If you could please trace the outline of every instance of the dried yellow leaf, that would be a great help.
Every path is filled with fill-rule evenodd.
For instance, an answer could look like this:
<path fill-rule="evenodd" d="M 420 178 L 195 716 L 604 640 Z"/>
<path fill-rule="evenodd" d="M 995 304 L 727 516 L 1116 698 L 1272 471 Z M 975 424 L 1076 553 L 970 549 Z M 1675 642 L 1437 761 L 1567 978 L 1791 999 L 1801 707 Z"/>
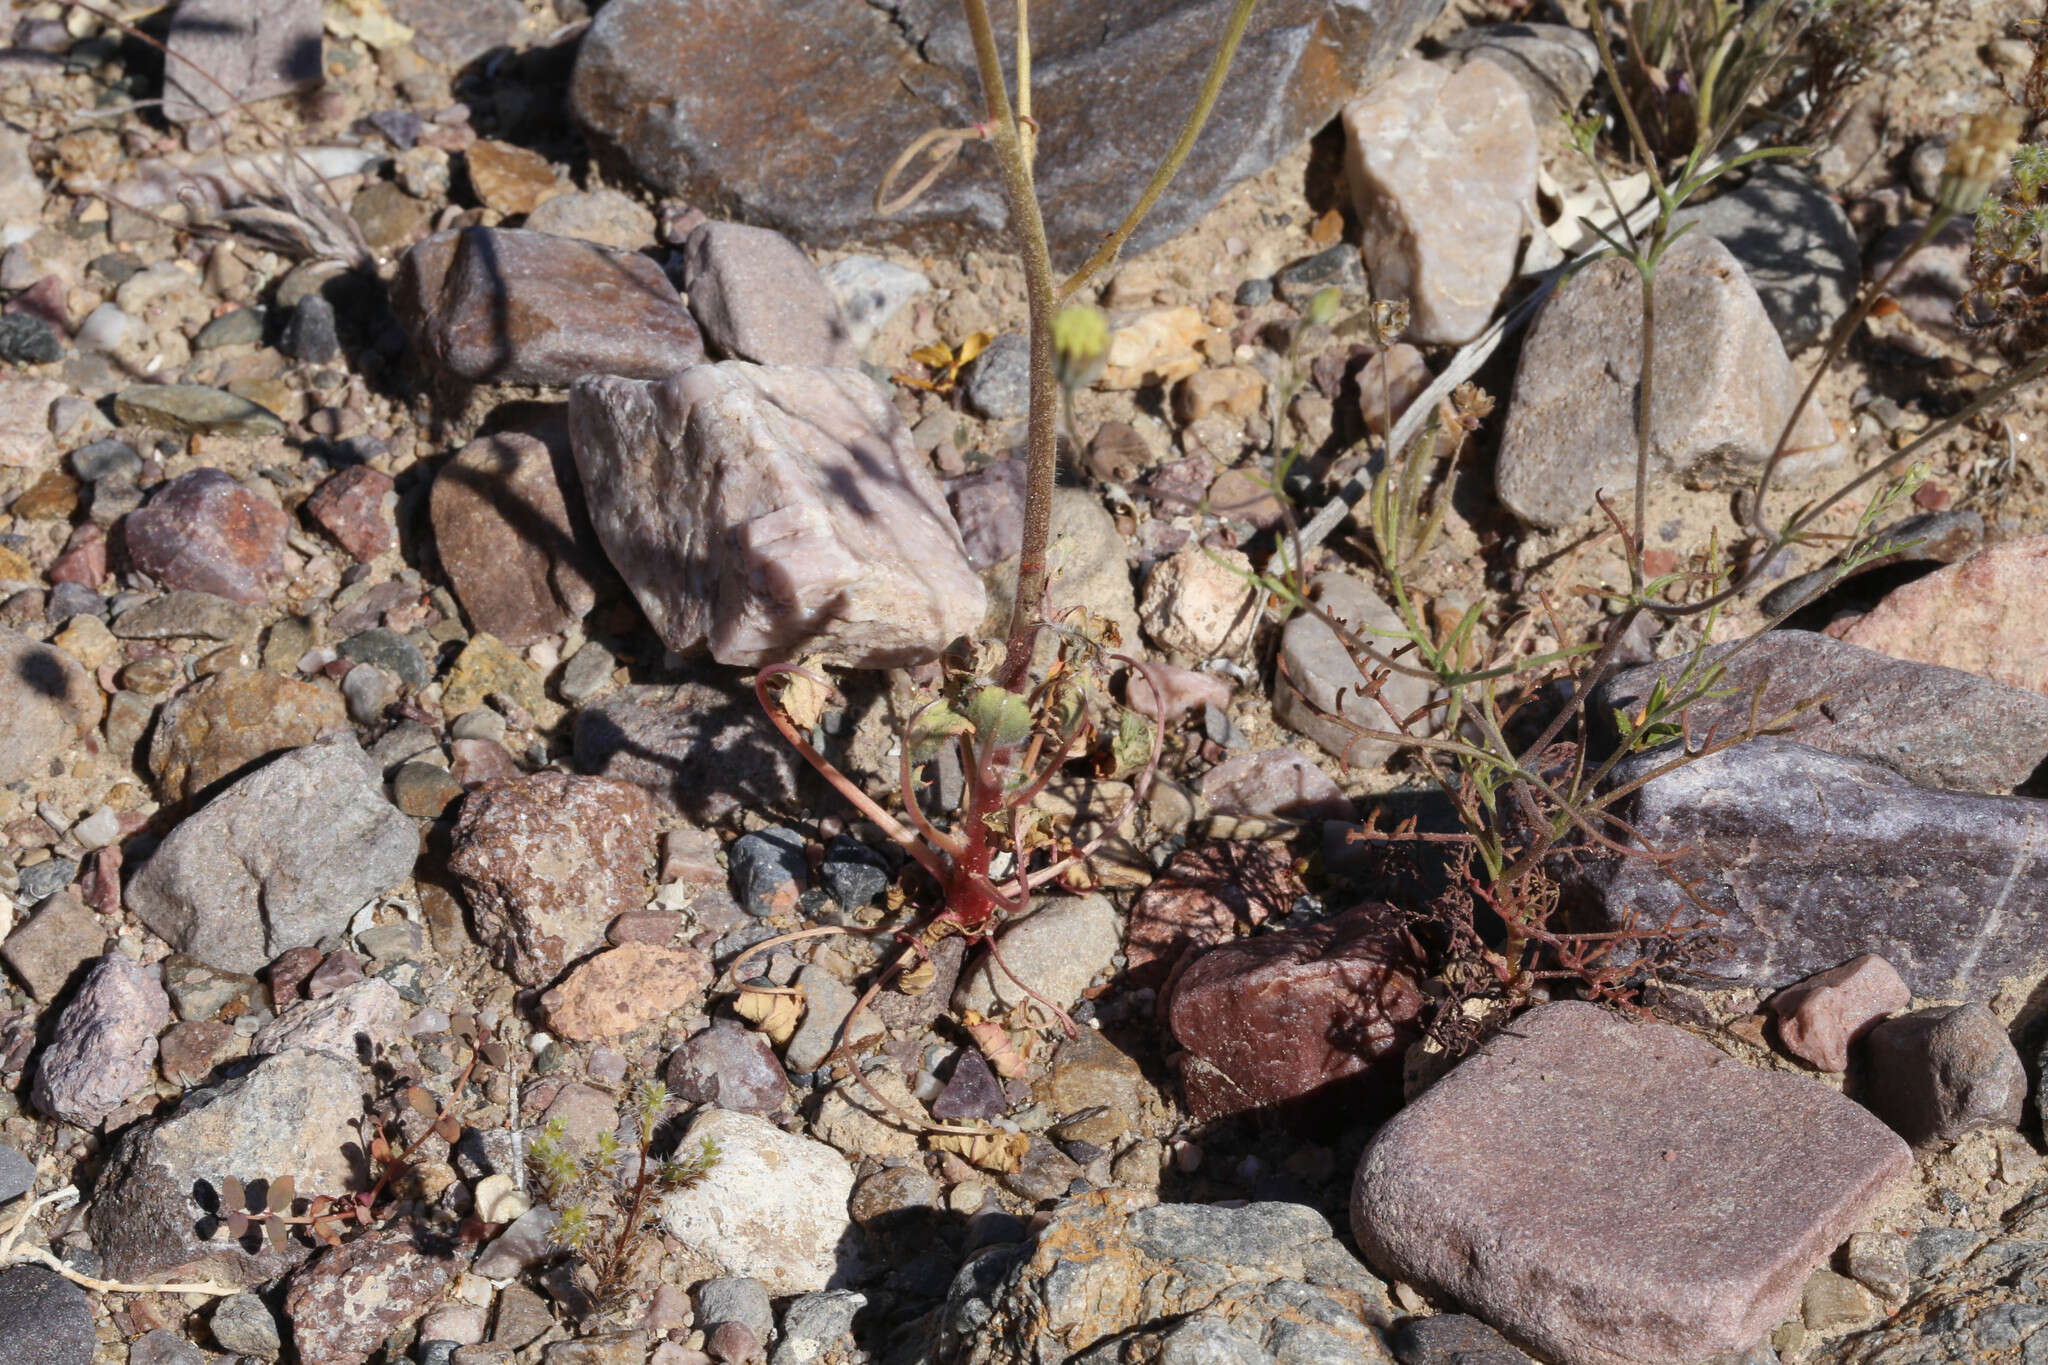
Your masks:
<path fill-rule="evenodd" d="M 983 1020 L 967 1024 L 967 1033 L 999 1077 L 1012 1078 L 1023 1075 L 1028 1069 L 1028 1063 L 1004 1028 L 994 1021 Z"/>
<path fill-rule="evenodd" d="M 817 726 L 830 700 L 830 690 L 811 677 L 798 673 L 784 674 L 785 682 L 778 699 L 782 708 L 799 731 L 808 732 Z"/>
<path fill-rule="evenodd" d="M 1024 1134 L 999 1131 L 977 1134 L 944 1133 L 931 1135 L 930 1144 L 934 1150 L 953 1153 L 981 1169 L 1000 1174 L 1013 1173 L 1019 1169 L 1023 1156 L 1029 1145 L 1029 1138 Z"/>
<path fill-rule="evenodd" d="M 755 987 L 744 987 L 734 1002 L 734 1011 L 777 1045 L 788 1043 L 805 1011 L 804 1001 L 800 991 L 769 990 Z"/>

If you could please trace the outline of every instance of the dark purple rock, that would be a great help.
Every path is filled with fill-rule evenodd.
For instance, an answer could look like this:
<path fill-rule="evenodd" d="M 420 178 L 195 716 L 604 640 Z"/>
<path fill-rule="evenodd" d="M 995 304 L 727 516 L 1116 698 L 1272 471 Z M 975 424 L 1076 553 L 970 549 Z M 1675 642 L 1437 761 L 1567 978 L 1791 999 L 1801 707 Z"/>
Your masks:
<path fill-rule="evenodd" d="M 1704 655 L 1703 669 L 1728 659 L 1712 690 L 1730 694 L 1693 702 L 1686 720 L 1695 738 L 1736 733 L 1748 724 L 1753 702 L 1760 722 L 1768 724 L 1805 703 L 1813 703 L 1787 723 L 1780 737 L 1888 768 L 1914 783 L 1956 791 L 2007 793 L 2028 782 L 2048 757 L 2048 697 L 1972 673 L 1894 657 L 1812 632 L 1779 629 L 1746 646 L 1717 646 Z M 1639 714 L 1659 676 L 1675 687 L 1690 665 L 1690 656 L 1620 672 L 1603 685 L 1588 708 L 1608 748 L 1616 741 L 1615 711 Z"/>
<path fill-rule="evenodd" d="M 571 111 L 599 149 L 625 160 L 659 190 L 785 231 L 807 242 L 874 236 L 956 240 L 959 227 L 999 230 L 1006 218 L 988 150 L 973 143 L 916 203 L 884 226 L 873 215 L 876 176 L 917 136 L 935 127 L 965 127 L 984 116 L 966 22 L 953 0 L 838 0 L 814 6 L 798 26 L 771 0 L 706 7 L 683 0 L 614 0 L 598 14 L 583 41 L 571 87 Z M 1070 256 L 1090 248 L 1117 224 L 1172 142 L 1229 18 L 1229 0 L 1094 1 L 1053 6 L 1033 15 L 1033 100 L 1041 128 L 1036 171 L 1055 251 Z M 1438 12 L 1437 0 L 1386 0 L 1373 4 L 1288 0 L 1258 7 L 1211 119 L 1190 158 L 1131 243 L 1139 251 L 1187 228 L 1233 183 L 1264 168 L 1323 125 Z M 762 137 L 763 110 L 794 104 L 805 109 L 805 137 Z"/>
<path fill-rule="evenodd" d="M 290 520 L 282 510 L 252 493 L 222 470 L 201 467 L 160 485 L 145 506 L 127 515 L 121 524 L 128 561 L 169 588 L 194 590 L 245 603 L 262 603 L 285 576 L 283 553 Z"/>
<path fill-rule="evenodd" d="M 932 1116 L 942 1120 L 971 1119 L 984 1120 L 993 1119 L 1008 1112 L 1009 1103 L 1002 1087 L 977 1049 L 965 1048 L 958 1054 L 951 1076 L 931 1107 Z"/>
<path fill-rule="evenodd" d="M 685 1041 L 668 1059 L 663 1077 L 672 1094 L 687 1103 L 765 1115 L 778 1111 L 786 1100 L 790 1090 L 781 1064 L 762 1037 L 731 1021 L 720 1020 Z"/>
<path fill-rule="evenodd" d="M 2048 967 L 2048 859 L 2039 855 L 2048 831 L 2048 801 L 1941 791 L 1915 785 L 1888 769 L 1779 738 L 1758 738 L 1651 779 L 1614 808 L 1652 847 L 1684 851 L 1668 868 L 1720 917 L 1706 922 L 1715 944 L 1696 966 L 1722 980 L 1772 991 L 1867 951 L 1880 950 L 1918 996 L 1988 997 L 2005 977 L 2032 977 Z M 1666 866 L 1636 859 L 1586 857 L 1566 877 L 1577 910 L 1591 929 L 1616 929 L 1632 914 L 1637 924 L 1696 923 L 1702 915 L 1673 885 Z M 1670 760 L 1669 752 L 1656 751 L 1618 765 L 1612 780 L 1628 783 Z"/>
<path fill-rule="evenodd" d="M 1995 1015 L 1980 1003 L 1924 1009 L 1882 1022 L 1870 1031 L 1865 1043 L 1863 1102 L 1908 1141 L 1921 1146 L 1947 1143 L 1979 1127 L 2018 1127 L 2027 1093 L 2027 1079 L 2020 1055 Z"/>
<path fill-rule="evenodd" d="M 1816 1081 L 1752 1070 L 1701 1040 L 1669 1026 L 1637 1024 L 1588 1003 L 1544 1005 L 1520 1016 L 1382 1128 L 1360 1162 L 1352 1197 L 1352 1225 L 1362 1251 L 1377 1270 L 1460 1305 L 1543 1357 L 1585 1365 L 1680 1364 L 1747 1347 L 1798 1309 L 1804 1282 L 1912 1166 L 1910 1149 L 1866 1111 Z"/>

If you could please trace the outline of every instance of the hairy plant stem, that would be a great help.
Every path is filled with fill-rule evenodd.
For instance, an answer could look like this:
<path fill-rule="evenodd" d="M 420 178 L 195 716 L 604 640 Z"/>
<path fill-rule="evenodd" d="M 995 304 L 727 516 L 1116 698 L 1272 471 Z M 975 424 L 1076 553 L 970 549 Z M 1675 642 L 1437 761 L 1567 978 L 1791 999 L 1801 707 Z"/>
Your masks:
<path fill-rule="evenodd" d="M 996 38 L 984 0 L 962 0 L 962 7 L 972 35 L 991 139 L 995 149 L 1012 226 L 1016 233 L 1025 273 L 1029 315 L 1030 397 L 1026 447 L 1027 473 L 1025 514 L 1015 599 L 998 681 L 1011 692 L 1024 692 L 1046 584 L 1051 500 L 1056 469 L 1059 392 L 1054 370 L 1052 323 L 1055 300 L 1049 249 L 1029 158 L 1003 75 Z M 1028 70 L 1020 69 L 1020 77 L 1028 80 Z"/>

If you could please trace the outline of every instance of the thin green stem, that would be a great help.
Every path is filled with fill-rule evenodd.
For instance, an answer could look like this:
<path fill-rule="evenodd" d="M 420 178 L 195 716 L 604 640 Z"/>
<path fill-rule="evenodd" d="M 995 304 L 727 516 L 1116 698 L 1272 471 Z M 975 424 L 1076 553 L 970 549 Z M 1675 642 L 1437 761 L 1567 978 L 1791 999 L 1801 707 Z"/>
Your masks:
<path fill-rule="evenodd" d="M 1114 263 L 1126 242 L 1165 191 L 1191 151 L 1218 98 L 1238 46 L 1258 0 L 1237 0 L 1220 46 L 1206 76 L 1195 104 L 1173 145 L 1131 211 L 1078 270 L 1059 287 L 1058 296 L 1063 299 L 1070 296 L 1097 273 Z"/>

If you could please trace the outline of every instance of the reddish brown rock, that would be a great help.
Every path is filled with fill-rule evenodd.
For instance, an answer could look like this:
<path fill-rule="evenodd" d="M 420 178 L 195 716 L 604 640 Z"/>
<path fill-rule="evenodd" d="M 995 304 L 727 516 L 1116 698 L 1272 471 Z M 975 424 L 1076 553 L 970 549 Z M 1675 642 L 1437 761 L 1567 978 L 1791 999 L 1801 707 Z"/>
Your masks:
<path fill-rule="evenodd" d="M 1399 1104 L 1403 1053 L 1420 1035 L 1419 965 L 1407 941 L 1390 930 L 1391 909 L 1366 905 L 1313 927 L 1248 938 L 1197 957 L 1176 982 L 1168 1009 L 1169 1026 L 1184 1051 L 1182 1078 L 1190 1111 L 1201 1120 L 1259 1109 L 1306 1120 L 1356 1120 Z"/>
<path fill-rule="evenodd" d="M 51 583 L 73 582 L 88 587 L 97 588 L 108 572 L 109 558 L 106 534 L 97 524 L 86 522 L 73 529 L 62 552 L 52 564 L 47 575 Z"/>
<path fill-rule="evenodd" d="M 393 286 L 393 305 L 422 352 L 447 373 L 467 383 L 565 386 L 585 374 L 654 379 L 705 358 L 701 338 L 678 294 L 659 267 L 645 257 L 542 233 L 480 227 L 436 234 L 406 253 Z"/>
<path fill-rule="evenodd" d="M 1157 987 L 1165 982 L 1172 967 L 1185 952 L 1226 943 L 1270 917 L 1284 916 L 1305 888 L 1294 872 L 1291 853 L 1281 844 L 1214 843 L 1188 848 L 1177 854 L 1160 878 L 1138 896 L 1131 909 L 1125 945 L 1128 980 L 1135 987 Z"/>
<path fill-rule="evenodd" d="M 629 943 L 602 952 L 571 971 L 560 985 L 546 992 L 541 1001 L 550 1029 L 561 1036 L 575 1041 L 597 1041 L 621 1036 L 693 1003 L 712 979 L 712 967 L 705 955 L 692 949 Z"/>
<path fill-rule="evenodd" d="M 262 670 L 225 669 L 184 690 L 165 705 L 151 738 L 147 765 L 165 801 L 196 796 L 220 781 L 239 774 L 259 760 L 349 729 L 345 703 L 334 688 Z"/>
<path fill-rule="evenodd" d="M 173 589 L 186 588 L 252 604 L 264 602 L 285 577 L 283 551 L 291 520 L 277 506 L 255 495 L 222 470 L 202 467 L 168 481 L 155 491 L 146 505 L 127 515 L 121 523 L 127 557 L 134 567 Z"/>
<path fill-rule="evenodd" d="M 160 1038 L 159 1064 L 165 1078 L 175 1085 L 183 1087 L 197 1084 L 220 1063 L 247 1050 L 247 1044 L 229 1023 L 208 1019 L 183 1021 L 173 1025 Z"/>
<path fill-rule="evenodd" d="M 367 465 L 355 465 L 340 470 L 322 482 L 305 503 L 307 514 L 357 560 L 367 563 L 397 544 L 392 515 L 395 497 L 392 477 Z"/>
<path fill-rule="evenodd" d="M 2043 626 L 2041 585 L 2048 580 L 2048 535 L 2037 535 L 1997 545 L 1891 592 L 1871 612 L 1836 633 L 1839 639 L 1900 658 L 1959 669 L 2032 691 L 2048 693 L 2048 632 Z"/>
<path fill-rule="evenodd" d="M 506 433 L 473 440 L 442 467 L 435 478 L 429 506 L 439 557 L 460 602 L 477 627 L 512 645 L 523 645 L 559 632 L 591 610 L 597 600 L 592 581 L 598 569 L 573 465 L 565 450 L 559 455 L 540 439 L 523 433 Z"/>
<path fill-rule="evenodd" d="M 1892 966 L 1881 957 L 1865 953 L 1837 967 L 1815 974 L 1775 995 L 1768 1004 L 1778 1020 L 1778 1036 L 1787 1050 L 1822 1070 L 1840 1072 L 1848 1068 L 1850 1046 L 1886 1016 L 1911 1004 L 1911 991 Z"/>
<path fill-rule="evenodd" d="M 1684 1365 L 1752 1345 L 1798 1309 L 1805 1280 L 1913 1165 L 1909 1149 L 1866 1110 L 1813 1080 L 1749 1069 L 1706 1043 L 1669 1026 L 1635 1024 L 1590 1004 L 1566 1001 L 1526 1012 L 1382 1128 L 1361 1161 L 1352 1198 L 1352 1227 L 1366 1256 L 1381 1272 L 1458 1303 L 1557 1365 Z"/>
<path fill-rule="evenodd" d="M 292 1277 L 283 1300 L 298 1358 L 306 1365 L 357 1365 L 378 1351 L 390 1335 L 422 1315 L 443 1293 L 465 1264 L 454 1243 L 400 1223 L 378 1229 L 324 1251 Z"/>
<path fill-rule="evenodd" d="M 494 782 L 476 790 L 466 801 L 455 829 L 449 865 L 470 905 L 477 934 L 507 971 L 525 985 L 543 985 L 555 979 L 570 962 L 603 945 L 611 920 L 646 903 L 656 829 L 653 802 L 642 788 L 612 779 L 543 772 Z"/>
<path fill-rule="evenodd" d="M 530 149 L 484 138 L 469 147 L 464 158 L 475 194 L 486 206 L 503 214 L 526 215 L 562 189 L 548 160 Z"/>

